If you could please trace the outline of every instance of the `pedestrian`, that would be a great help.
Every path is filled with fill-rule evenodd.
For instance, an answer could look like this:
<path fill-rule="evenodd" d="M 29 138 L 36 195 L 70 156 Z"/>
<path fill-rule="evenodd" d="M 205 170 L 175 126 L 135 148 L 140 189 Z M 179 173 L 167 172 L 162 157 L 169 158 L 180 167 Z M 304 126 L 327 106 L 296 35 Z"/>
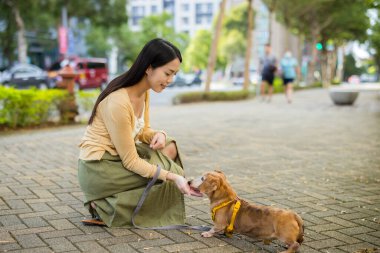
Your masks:
<path fill-rule="evenodd" d="M 165 40 L 157 38 L 152 40 L 145 45 L 128 71 L 112 80 L 96 101 L 83 138 L 79 145 L 80 151 L 78 166 L 78 177 L 80 186 L 84 194 L 84 205 L 93 216 L 93 219 L 83 220 L 83 224 L 105 225 L 109 227 L 132 227 L 131 218 L 134 209 L 148 182 L 160 167 L 158 178 L 160 182 L 152 187 L 135 221 L 140 226 L 163 226 L 177 224 L 184 224 L 185 216 L 184 194 L 199 195 L 189 187 L 185 178 L 180 155 L 175 141 L 164 132 L 151 129 L 149 117 L 149 89 L 160 94 L 173 80 L 174 75 L 178 72 L 182 59 L 180 51 L 172 44 Z"/>
<path fill-rule="evenodd" d="M 268 96 L 268 100 L 266 101 L 270 102 L 272 97 L 273 91 L 273 85 L 276 69 L 277 71 L 277 61 L 275 57 L 271 54 L 271 45 L 266 43 L 265 48 L 265 53 L 264 57 L 260 60 L 260 67 L 262 79 L 260 89 L 261 87 L 261 93 L 262 101 L 264 101 L 267 93 Z"/>
<path fill-rule="evenodd" d="M 291 103 L 292 101 L 293 85 L 294 81 L 299 73 L 298 63 L 297 61 L 292 55 L 290 51 L 287 51 L 284 55 L 284 56 L 281 60 L 280 65 L 284 88 L 285 86 L 285 93 L 288 103 Z"/>

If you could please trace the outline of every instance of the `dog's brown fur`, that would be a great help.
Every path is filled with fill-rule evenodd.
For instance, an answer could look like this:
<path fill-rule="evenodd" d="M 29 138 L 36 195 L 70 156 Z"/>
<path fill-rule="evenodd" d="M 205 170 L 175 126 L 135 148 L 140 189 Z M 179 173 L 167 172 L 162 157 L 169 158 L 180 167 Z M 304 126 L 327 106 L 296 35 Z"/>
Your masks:
<path fill-rule="evenodd" d="M 293 211 L 280 209 L 267 206 L 253 205 L 241 199 L 241 206 L 236 216 L 234 227 L 235 232 L 259 239 L 263 239 L 266 244 L 275 239 L 279 239 L 288 245 L 288 250 L 283 253 L 292 253 L 298 250 L 299 246 L 303 241 L 303 222 L 300 216 Z M 238 199 L 237 195 L 231 186 L 227 181 L 225 175 L 220 171 L 206 172 L 201 179 L 191 181 L 190 186 L 197 189 L 202 193 L 206 194 L 210 200 L 210 210 L 222 203 L 232 200 Z M 201 233 L 205 237 L 212 237 L 214 233 L 224 232 L 225 228 L 229 225 L 233 210 L 234 205 L 232 203 L 216 211 L 214 223 L 214 227 L 209 231 Z"/>

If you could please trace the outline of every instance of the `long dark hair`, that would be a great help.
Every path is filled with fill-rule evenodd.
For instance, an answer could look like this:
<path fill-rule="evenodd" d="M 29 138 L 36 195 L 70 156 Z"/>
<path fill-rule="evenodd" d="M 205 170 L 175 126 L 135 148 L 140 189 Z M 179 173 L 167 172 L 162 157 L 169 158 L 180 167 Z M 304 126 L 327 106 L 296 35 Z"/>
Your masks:
<path fill-rule="evenodd" d="M 145 76 L 145 72 L 150 65 L 153 69 L 162 66 L 175 59 L 178 58 L 181 63 L 182 61 L 182 57 L 180 52 L 178 48 L 171 43 L 163 39 L 157 38 L 148 42 L 143 48 L 137 57 L 135 61 L 128 71 L 117 77 L 111 81 L 98 97 L 96 102 L 92 111 L 91 117 L 89 119 L 88 124 L 91 125 L 95 116 L 97 108 L 100 102 L 110 94 L 115 91 L 119 89 L 124 87 L 128 87 L 132 86 L 136 84 Z"/>

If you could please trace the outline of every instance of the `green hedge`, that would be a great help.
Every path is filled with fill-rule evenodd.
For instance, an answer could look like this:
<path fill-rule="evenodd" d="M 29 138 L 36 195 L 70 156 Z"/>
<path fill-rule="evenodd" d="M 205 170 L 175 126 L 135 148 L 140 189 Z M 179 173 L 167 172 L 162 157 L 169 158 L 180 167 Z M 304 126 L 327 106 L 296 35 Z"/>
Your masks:
<path fill-rule="evenodd" d="M 58 105 L 68 94 L 66 90 L 41 90 L 33 89 L 21 90 L 0 86 L 0 126 L 12 128 L 33 126 L 40 125 L 47 123 L 51 112 L 56 109 Z"/>
<path fill-rule="evenodd" d="M 250 92 L 245 90 L 241 90 L 237 91 L 211 91 L 207 93 L 203 91 L 193 92 L 182 93 L 177 95 L 173 98 L 173 104 L 188 103 L 206 101 L 232 101 L 246 99 L 250 96 Z"/>
<path fill-rule="evenodd" d="M 92 111 L 94 105 L 96 101 L 96 100 L 100 94 L 100 89 L 95 89 L 93 90 L 84 90 L 86 91 L 80 90 L 77 94 L 77 102 L 84 111 Z"/>

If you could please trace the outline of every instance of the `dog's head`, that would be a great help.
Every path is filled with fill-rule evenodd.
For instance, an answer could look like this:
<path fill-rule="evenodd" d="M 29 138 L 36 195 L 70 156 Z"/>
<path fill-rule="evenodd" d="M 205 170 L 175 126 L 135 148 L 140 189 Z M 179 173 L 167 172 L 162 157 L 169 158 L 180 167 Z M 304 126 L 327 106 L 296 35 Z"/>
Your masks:
<path fill-rule="evenodd" d="M 226 178 L 223 172 L 218 170 L 213 171 L 204 173 L 201 177 L 195 179 L 189 182 L 190 187 L 200 192 L 209 196 L 214 192 L 221 188 L 222 186 L 227 185 Z"/>

